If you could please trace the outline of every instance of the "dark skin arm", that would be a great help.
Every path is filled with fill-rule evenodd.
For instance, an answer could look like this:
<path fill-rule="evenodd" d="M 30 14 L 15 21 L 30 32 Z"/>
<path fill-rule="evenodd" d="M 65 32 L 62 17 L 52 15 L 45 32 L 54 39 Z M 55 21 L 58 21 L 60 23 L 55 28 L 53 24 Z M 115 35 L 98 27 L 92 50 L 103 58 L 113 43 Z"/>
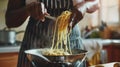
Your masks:
<path fill-rule="evenodd" d="M 14 0 L 14 3 L 13 0 L 9 0 L 7 9 L 5 17 L 6 21 L 6 24 L 8 28 L 17 27 L 23 24 L 25 20 L 26 20 L 28 16 L 30 16 L 37 20 L 42 20 L 44 17 L 42 12 L 41 3 L 39 2 L 33 2 L 29 4 L 25 5 L 22 1 L 23 0 Z"/>
<path fill-rule="evenodd" d="M 5 17 L 6 21 L 6 24 L 8 28 L 15 27 L 17 27 L 21 25 L 26 19 L 29 15 L 25 7 L 24 8 L 24 3 L 23 5 L 22 0 L 14 0 L 14 3 L 13 0 L 9 0 L 7 9 Z"/>

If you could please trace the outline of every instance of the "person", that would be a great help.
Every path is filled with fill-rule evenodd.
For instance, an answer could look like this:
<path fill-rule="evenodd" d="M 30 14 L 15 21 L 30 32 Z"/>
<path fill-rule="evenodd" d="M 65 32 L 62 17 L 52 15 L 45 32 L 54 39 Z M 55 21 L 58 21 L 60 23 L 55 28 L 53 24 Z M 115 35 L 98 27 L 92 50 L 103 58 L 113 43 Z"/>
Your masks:
<path fill-rule="evenodd" d="M 70 45 L 72 49 L 77 48 L 82 49 L 83 47 L 82 42 L 81 44 L 80 30 L 78 24 L 78 23 L 84 16 L 84 15 L 86 12 L 89 13 L 95 12 L 99 7 L 98 2 L 100 1 L 96 0 L 14 0 L 14 3 L 13 0 L 9 0 L 8 3 L 8 5 L 5 17 L 6 19 L 6 24 L 8 28 L 13 28 L 18 27 L 23 24 L 27 17 L 28 18 L 29 16 L 29 21 L 27 26 L 26 29 L 22 44 L 20 49 L 18 61 L 17 67 L 32 67 L 32 66 L 31 62 L 27 59 L 26 54 L 25 55 L 24 51 L 29 49 L 40 48 L 49 47 L 51 45 L 52 35 L 53 37 L 53 32 L 54 28 L 53 27 L 54 23 L 53 23 L 54 21 L 50 19 L 45 17 L 46 15 L 50 15 L 56 17 L 58 17 L 63 11 L 68 10 L 72 12 L 71 19 L 73 19 L 72 22 L 73 22 L 71 26 L 72 27 L 72 31 L 70 35 Z M 77 64 L 73 67 L 80 67 L 80 65 L 78 66 Z"/>

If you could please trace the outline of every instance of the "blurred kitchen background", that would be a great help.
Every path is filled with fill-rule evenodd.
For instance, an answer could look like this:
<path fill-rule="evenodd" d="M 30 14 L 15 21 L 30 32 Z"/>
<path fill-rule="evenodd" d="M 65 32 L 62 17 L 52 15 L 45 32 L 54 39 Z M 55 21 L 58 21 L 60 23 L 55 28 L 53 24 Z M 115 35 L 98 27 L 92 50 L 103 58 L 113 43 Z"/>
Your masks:
<path fill-rule="evenodd" d="M 111 36 L 110 33 L 114 35 L 115 36 L 114 34 L 116 33 L 119 34 L 120 28 L 119 30 L 120 26 L 120 16 L 119 18 L 120 14 L 120 11 L 119 6 L 120 8 L 119 1 L 120 0 L 114 0 L 116 1 L 112 0 L 110 1 L 108 0 L 100 0 L 100 9 L 95 12 L 91 14 L 87 14 L 86 12 L 86 14 L 84 18 L 84 19 L 81 20 L 79 24 L 81 29 L 80 29 L 82 32 L 82 36 L 85 37 L 84 35 L 88 33 L 90 31 L 95 30 L 93 29 L 98 28 L 100 29 L 101 27 L 105 29 L 101 31 L 103 31 L 105 32 L 102 32 L 102 36 L 100 37 L 105 38 L 115 38 Z M 0 30 L 4 29 L 6 27 L 5 22 L 5 11 L 6 13 L 7 4 L 8 0 L 0 0 Z M 27 19 L 24 24 L 23 23 L 20 27 L 14 28 L 12 29 L 18 31 L 25 30 L 27 23 L 28 19 Z M 16 39 L 21 40 L 22 40 L 22 37 L 19 37 Z M 105 28 L 104 28 L 106 23 L 107 27 Z"/>
<path fill-rule="evenodd" d="M 102 41 L 103 44 L 106 44 L 104 45 L 103 46 L 103 52 L 101 54 L 102 59 L 102 63 L 113 62 L 120 62 L 120 53 L 119 55 L 120 49 L 120 0 L 100 0 L 100 9 L 95 12 L 91 14 L 86 13 L 85 18 L 81 20 L 79 24 L 81 33 L 81 35 L 83 38 L 84 39 L 91 40 Z M 0 50 L 1 53 L 0 54 L 0 60 L 4 60 L 1 57 L 5 57 L 3 56 L 8 55 L 7 57 L 12 58 L 14 62 L 15 63 L 11 63 L 16 65 L 16 61 L 20 46 L 19 48 L 19 46 L 11 47 L 4 47 L 0 46 L 1 47 Z M 0 0 L 0 30 L 2 30 L 6 27 L 5 22 L 5 14 L 7 6 L 8 0 Z M 20 27 L 14 28 L 11 29 L 17 32 L 21 31 L 25 31 L 26 26 L 28 22 L 28 19 L 27 19 L 24 24 L 23 23 Z M 23 38 L 24 34 L 24 32 L 16 35 L 16 40 L 21 42 Z M 10 59 L 6 58 L 9 60 L 6 61 L 4 62 L 11 61 Z M 4 63 L 0 61 L 0 65 Z M 9 49 L 8 51 L 6 50 Z M 8 66 L 3 66 L 6 67 Z M 0 67 L 2 67 L 1 65 Z M 12 65 L 11 67 L 13 67 Z M 3 55 L 4 54 L 6 55 Z"/>

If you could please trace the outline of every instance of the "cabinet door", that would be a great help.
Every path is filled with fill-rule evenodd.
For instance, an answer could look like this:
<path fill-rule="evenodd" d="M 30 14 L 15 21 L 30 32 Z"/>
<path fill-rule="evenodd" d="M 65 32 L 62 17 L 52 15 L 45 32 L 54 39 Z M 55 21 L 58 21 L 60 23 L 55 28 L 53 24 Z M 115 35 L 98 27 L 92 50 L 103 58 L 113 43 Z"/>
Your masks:
<path fill-rule="evenodd" d="M 0 67 L 17 67 L 17 65 L 18 53 L 0 53 Z"/>
<path fill-rule="evenodd" d="M 114 61 L 120 62 L 120 45 L 114 45 L 112 51 L 113 49 L 113 53 L 111 53 L 113 57 L 113 60 L 111 61 L 116 62 Z"/>
<path fill-rule="evenodd" d="M 112 44 L 111 45 L 105 46 L 104 47 L 105 50 L 107 50 L 107 58 L 108 60 L 106 61 L 111 62 L 120 62 L 120 45 Z"/>

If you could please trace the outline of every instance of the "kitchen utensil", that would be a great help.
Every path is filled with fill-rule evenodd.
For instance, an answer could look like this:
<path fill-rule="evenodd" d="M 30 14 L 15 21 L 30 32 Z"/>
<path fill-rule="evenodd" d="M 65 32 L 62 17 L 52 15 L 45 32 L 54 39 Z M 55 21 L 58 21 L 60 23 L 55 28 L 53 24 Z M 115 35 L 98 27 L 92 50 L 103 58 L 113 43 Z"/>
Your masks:
<path fill-rule="evenodd" d="M 46 15 L 45 17 L 54 21 L 56 21 L 56 17 L 50 16 L 51 15 Z M 36 25 L 38 26 L 40 21 L 42 20 L 38 20 Z"/>
<path fill-rule="evenodd" d="M 56 19 L 57 18 L 49 15 L 46 15 L 45 17 L 55 21 Z"/>
<path fill-rule="evenodd" d="M 25 52 L 27 55 L 29 60 L 31 60 L 32 59 L 30 55 L 33 55 L 38 56 L 44 60 L 47 61 L 51 61 L 49 60 L 40 53 L 39 54 L 39 49 L 33 49 L 31 50 L 26 50 Z"/>
<path fill-rule="evenodd" d="M 14 44 L 16 41 L 16 34 L 18 34 L 23 32 L 25 31 L 20 31 L 16 32 L 13 30 L 7 29 L 9 30 L 7 30 L 6 26 L 3 30 L 0 30 L 0 43 L 7 44 Z"/>
<path fill-rule="evenodd" d="M 44 63 L 60 63 L 60 64 L 67 64 L 68 65 L 69 64 L 69 65 L 72 65 L 74 62 L 76 62 L 76 61 L 83 61 L 82 59 L 84 59 L 85 60 L 86 57 L 87 51 L 84 50 L 80 50 L 80 49 L 74 49 L 74 50 L 72 50 L 72 52 L 73 54 L 72 55 L 63 55 L 63 56 L 47 56 L 42 54 L 42 51 L 46 50 L 46 49 L 49 49 L 49 48 L 43 48 L 43 49 L 31 49 L 31 50 L 27 50 L 25 52 L 28 58 L 31 62 L 34 62 L 35 64 L 40 64 L 41 62 L 44 62 Z M 34 61 L 33 60 L 34 60 Z M 37 63 L 36 63 L 37 62 Z"/>

